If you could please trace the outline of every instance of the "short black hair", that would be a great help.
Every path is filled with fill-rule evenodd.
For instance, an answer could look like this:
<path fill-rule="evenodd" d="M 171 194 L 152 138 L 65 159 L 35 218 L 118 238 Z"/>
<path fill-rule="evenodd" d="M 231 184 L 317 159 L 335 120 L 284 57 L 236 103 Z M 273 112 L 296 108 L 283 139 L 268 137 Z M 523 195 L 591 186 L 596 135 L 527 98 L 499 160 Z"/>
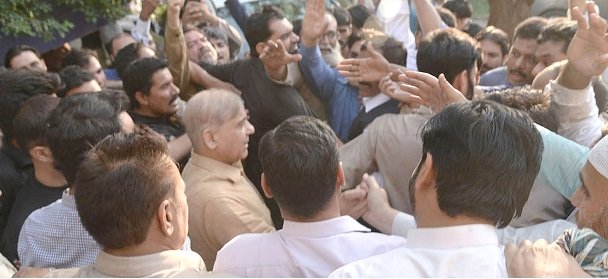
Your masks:
<path fill-rule="evenodd" d="M 529 116 L 522 112 L 488 100 L 477 100 L 462 104 L 450 105 L 429 120 L 422 128 L 423 152 L 422 162 L 427 159 L 427 153 L 432 154 L 438 204 L 440 209 L 449 216 L 464 215 L 486 219 L 499 227 L 505 227 L 513 218 L 521 215 L 522 209 L 528 198 L 531 188 L 540 168 L 543 146 L 542 139 Z"/>
<path fill-rule="evenodd" d="M 556 133 L 558 128 L 559 123 L 557 118 L 553 111 L 549 109 L 550 105 L 550 94 L 540 89 L 534 89 L 529 85 L 525 85 L 527 86 L 515 87 L 493 92 L 484 95 L 484 98 L 527 113 L 532 119 L 536 123 Z"/>
<path fill-rule="evenodd" d="M 90 57 L 98 58 L 98 57 L 95 51 L 88 49 L 73 49 L 67 53 L 63 58 L 61 64 L 62 69 L 68 66 L 73 65 L 79 66 L 85 68 L 89 66 L 90 62 Z"/>
<path fill-rule="evenodd" d="M 80 86 L 89 81 L 94 80 L 93 76 L 87 71 L 83 68 L 74 64 L 69 66 L 65 67 L 60 71 L 59 75 L 62 81 L 60 88 L 56 92 L 58 97 L 65 97 L 67 93 L 71 90 Z"/>
<path fill-rule="evenodd" d="M 429 34 L 419 43 L 417 55 L 417 65 L 419 71 L 428 73 L 436 77 L 443 73 L 448 81 L 452 82 L 459 73 L 466 70 L 471 75 L 476 62 L 480 58 L 479 50 L 475 47 L 476 43 L 472 38 L 465 33 L 453 28 L 433 31 Z M 464 96 L 471 100 L 473 96 Z"/>
<path fill-rule="evenodd" d="M 62 98 L 57 107 L 50 115 L 48 123 L 48 143 L 54 158 L 54 166 L 63 173 L 70 187 L 73 187 L 78 167 L 84 158 L 85 153 L 98 143 L 102 139 L 111 134 L 117 133 L 121 131 L 121 125 L 119 121 L 119 115 L 122 109 L 118 100 L 103 92 L 97 93 L 89 93 L 77 94 Z"/>
<path fill-rule="evenodd" d="M 48 146 L 47 139 L 47 121 L 50 114 L 58 104 L 61 99 L 48 95 L 37 95 L 27 100 L 22 106 L 16 116 L 14 122 L 14 136 L 21 150 L 26 153 L 34 147 L 37 146 Z"/>
<path fill-rule="evenodd" d="M 389 36 L 381 45 L 379 48 L 379 50 L 387 61 L 393 64 L 402 65 L 406 65 L 407 51 L 403 46 L 403 43 L 399 41 L 394 38 Z"/>
<path fill-rule="evenodd" d="M 340 6 L 334 6 L 333 12 L 333 16 L 334 16 L 337 22 L 337 26 L 340 26 L 349 25 L 352 23 L 352 19 L 351 15 L 347 10 Z"/>
<path fill-rule="evenodd" d="M 121 80 L 124 80 L 126 70 L 130 64 L 140 58 L 138 53 L 140 48 L 144 47 L 143 43 L 136 42 L 138 43 L 132 43 L 124 47 L 117 53 L 115 58 L 114 65 L 118 75 Z"/>
<path fill-rule="evenodd" d="M 497 28 L 493 26 L 487 26 L 480 31 L 476 34 L 475 39 L 479 42 L 484 40 L 488 40 L 500 46 L 502 57 L 508 54 L 510 46 L 509 38 L 507 33 L 501 29 Z"/>
<path fill-rule="evenodd" d="M 538 38 L 538 42 L 541 43 L 549 41 L 558 42 L 564 42 L 564 46 L 563 46 L 561 51 L 565 54 L 571 41 L 575 34 L 577 29 L 577 25 L 576 21 L 571 20 L 565 17 L 558 17 L 556 18 L 552 18 L 547 21 L 547 23 L 542 30 Z"/>
<path fill-rule="evenodd" d="M 451 11 L 457 18 L 470 18 L 472 15 L 472 8 L 469 2 L 465 0 L 450 0 L 443 3 L 442 7 L 447 9 Z"/>
<path fill-rule="evenodd" d="M 123 79 L 123 87 L 129 98 L 132 110 L 134 108 L 138 108 L 140 105 L 135 96 L 138 91 L 143 93 L 144 95 L 148 95 L 153 84 L 153 75 L 158 71 L 168 67 L 166 62 L 154 57 L 145 58 L 139 59 L 131 63 L 127 68 L 125 72 L 125 76 Z"/>
<path fill-rule="evenodd" d="M 262 137 L 259 147 L 259 156 L 265 178 L 274 197 L 281 209 L 292 215 L 305 218 L 313 216 L 326 208 L 330 199 L 336 192 L 337 171 L 339 166 L 339 156 L 335 141 L 335 134 L 325 123 L 313 117 L 303 116 L 294 116 L 284 121 L 274 129 L 268 132 Z"/>
<path fill-rule="evenodd" d="M 34 47 L 27 45 L 22 44 L 18 44 L 8 49 L 8 50 L 5 55 L 4 66 L 8 69 L 12 69 L 11 64 L 11 60 L 15 57 L 19 55 L 24 52 L 29 51 L 33 52 L 38 58 L 42 59 L 40 54 Z"/>
<path fill-rule="evenodd" d="M 348 10 L 351 16 L 353 26 L 360 29 L 364 26 L 367 20 L 372 14 L 372 13 L 366 6 L 358 4 L 351 7 Z"/>
<path fill-rule="evenodd" d="M 532 39 L 536 40 L 540 34 L 547 22 L 547 19 L 541 17 L 533 16 L 535 17 L 530 17 L 524 20 L 517 25 L 514 32 L 513 42 L 517 38 L 528 39 Z"/>
<path fill-rule="evenodd" d="M 264 5 L 261 12 L 252 14 L 247 20 L 244 34 L 247 41 L 250 47 L 250 55 L 253 57 L 258 57 L 259 55 L 256 50 L 256 45 L 261 42 L 264 42 L 269 39 L 272 35 L 269 27 L 271 20 L 281 20 L 285 18 L 284 13 L 278 7 L 270 5 Z"/>
<path fill-rule="evenodd" d="M 28 99 L 39 94 L 50 95 L 56 92 L 60 82 L 57 75 L 35 70 L 21 69 L 17 69 L 4 72 L 0 76 L 0 130 L 2 130 L 4 137 L 10 140 L 13 135 L 13 122 L 19 110 L 24 102 Z"/>

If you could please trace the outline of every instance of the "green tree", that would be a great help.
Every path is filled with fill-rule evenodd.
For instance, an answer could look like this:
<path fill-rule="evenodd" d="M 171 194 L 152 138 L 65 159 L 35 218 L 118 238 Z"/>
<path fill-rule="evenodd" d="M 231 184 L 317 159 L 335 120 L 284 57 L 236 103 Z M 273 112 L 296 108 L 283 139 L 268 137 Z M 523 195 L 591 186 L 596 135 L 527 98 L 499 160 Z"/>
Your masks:
<path fill-rule="evenodd" d="M 43 38 L 45 40 L 50 40 L 58 35 L 64 37 L 67 32 L 74 28 L 74 24 L 67 20 L 54 18 L 53 11 L 59 8 L 64 8 L 76 12 L 81 12 L 87 21 L 94 22 L 102 18 L 111 20 L 119 18 L 125 15 L 128 11 L 125 4 L 125 0 L 0 0 L 0 38 L 3 36 L 17 36 L 26 35 Z"/>

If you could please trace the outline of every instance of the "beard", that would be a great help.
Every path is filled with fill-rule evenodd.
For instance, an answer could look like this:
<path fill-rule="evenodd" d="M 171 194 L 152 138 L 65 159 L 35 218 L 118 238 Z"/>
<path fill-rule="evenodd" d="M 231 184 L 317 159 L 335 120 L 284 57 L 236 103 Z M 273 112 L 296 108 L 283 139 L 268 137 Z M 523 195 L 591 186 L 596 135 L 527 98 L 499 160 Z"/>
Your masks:
<path fill-rule="evenodd" d="M 581 218 L 580 211 L 577 215 L 577 225 L 580 229 L 585 227 L 591 229 L 600 235 L 605 239 L 608 239 L 608 206 L 603 206 L 597 213 L 592 215 L 587 218 Z"/>
<path fill-rule="evenodd" d="M 344 59 L 341 53 L 340 44 L 338 43 L 337 42 L 336 46 L 330 49 L 330 53 L 324 54 L 322 53 L 323 60 L 331 67 L 335 68 L 340 62 Z"/>

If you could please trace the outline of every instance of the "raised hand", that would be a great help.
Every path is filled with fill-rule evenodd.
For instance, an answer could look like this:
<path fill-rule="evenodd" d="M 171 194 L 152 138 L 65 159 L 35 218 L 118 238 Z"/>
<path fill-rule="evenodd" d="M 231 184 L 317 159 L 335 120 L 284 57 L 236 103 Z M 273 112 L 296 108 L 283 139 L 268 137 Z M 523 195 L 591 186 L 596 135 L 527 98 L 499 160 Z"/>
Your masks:
<path fill-rule="evenodd" d="M 588 2 L 586 7 L 589 15 L 588 23 L 578 7 L 571 8 L 572 18 L 577 21 L 577 31 L 570 44 L 567 53 L 568 63 L 564 71 L 569 72 L 567 76 L 562 75 L 560 83 L 569 88 L 576 89 L 580 89 L 587 86 L 592 76 L 601 75 L 608 65 L 608 38 L 606 32 L 608 28 L 608 23 L 604 19 L 600 17 L 593 2 Z"/>
<path fill-rule="evenodd" d="M 391 68 L 390 64 L 380 53 L 373 49 L 370 42 L 365 44 L 366 51 L 370 56 L 366 58 L 361 58 L 345 59 L 339 64 L 337 68 L 340 74 L 346 77 L 350 82 L 355 84 L 362 81 L 371 82 L 378 81 L 391 72 Z"/>
<path fill-rule="evenodd" d="M 142 7 L 140 13 L 140 19 L 144 21 L 147 21 L 156 8 L 160 5 L 160 0 L 142 0 Z"/>
<path fill-rule="evenodd" d="M 207 23 L 211 25 L 216 25 L 218 21 L 217 17 L 210 11 L 210 7 L 208 7 L 206 3 L 201 2 L 197 1 L 189 1 L 184 8 L 184 12 L 182 18 L 182 22 L 184 26 L 192 25 L 196 25 L 202 22 Z"/>
<path fill-rule="evenodd" d="M 400 87 L 404 91 L 410 95 L 403 95 L 404 100 L 402 101 L 411 104 L 417 104 L 429 107 L 436 113 L 440 112 L 447 106 L 451 104 L 465 102 L 467 101 L 461 92 L 456 89 L 448 82 L 443 74 L 440 75 L 438 79 L 427 73 L 412 71 L 406 71 L 405 73 L 399 76 L 399 80 L 403 82 Z"/>
<path fill-rule="evenodd" d="M 180 28 L 180 23 L 179 14 L 184 2 L 184 0 L 167 0 L 167 24 L 169 28 L 176 29 Z"/>
<path fill-rule="evenodd" d="M 329 23 L 325 19 L 325 0 L 306 0 L 306 7 L 304 17 L 302 21 L 301 34 L 301 42 L 307 47 L 312 47 L 316 45 L 319 38 L 325 33 Z"/>
<path fill-rule="evenodd" d="M 262 51 L 259 56 L 259 57 L 267 68 L 275 69 L 293 62 L 299 62 L 302 58 L 301 54 L 290 54 L 285 48 L 281 40 L 278 39 L 275 41 L 270 40 L 265 43 Z"/>

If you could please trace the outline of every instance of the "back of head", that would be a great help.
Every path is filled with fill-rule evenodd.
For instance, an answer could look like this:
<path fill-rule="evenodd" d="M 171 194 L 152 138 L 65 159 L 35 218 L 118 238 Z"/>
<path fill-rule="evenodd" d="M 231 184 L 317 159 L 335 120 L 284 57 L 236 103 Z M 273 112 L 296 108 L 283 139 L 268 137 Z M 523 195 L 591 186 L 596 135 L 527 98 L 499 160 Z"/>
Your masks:
<path fill-rule="evenodd" d="M 68 66 L 73 65 L 79 66 L 85 68 L 89 65 L 91 56 L 96 57 L 98 56 L 94 51 L 87 49 L 73 49 L 66 54 L 63 58 L 61 65 L 62 69 Z"/>
<path fill-rule="evenodd" d="M 532 119 L 536 123 L 556 133 L 558 128 L 558 120 L 554 113 L 549 109 L 550 103 L 550 94 L 544 90 L 534 89 L 528 85 L 527 86 L 515 87 L 494 92 L 485 95 L 485 99 L 494 101 L 504 105 L 527 113 Z"/>
<path fill-rule="evenodd" d="M 352 19 L 350 13 L 345 9 L 339 6 L 335 6 L 333 10 L 333 14 L 337 22 L 338 27 L 339 26 L 349 25 L 352 23 Z"/>
<path fill-rule="evenodd" d="M 75 184 L 77 189 L 75 193 L 76 206 L 83 225 L 92 237 L 105 249 L 119 249 L 134 246 L 142 243 L 146 239 L 153 220 L 162 201 L 174 195 L 173 177 L 167 175 L 169 168 L 176 168 L 167 153 L 167 148 L 163 138 L 151 131 L 146 129 L 143 133 L 124 134 L 120 133 L 106 137 L 87 153 L 79 169 Z"/>
<path fill-rule="evenodd" d="M 520 215 L 523 207 L 528 198 L 533 183 L 539 171 L 543 146 L 541 137 L 530 118 L 524 113 L 490 101 L 480 100 L 461 104 L 451 105 L 429 120 L 422 129 L 423 149 L 423 160 L 429 152 L 433 159 L 438 204 L 440 209 L 449 216 L 463 215 L 481 218 L 502 227 L 506 226 L 513 218 Z"/>
<path fill-rule="evenodd" d="M 247 22 L 244 34 L 246 39 L 248 43 L 251 47 L 251 51 L 250 55 L 253 57 L 258 57 L 259 55 L 256 50 L 255 47 L 258 43 L 267 41 L 271 37 L 272 33 L 269 27 L 271 20 L 281 20 L 286 17 L 283 12 L 277 7 L 273 6 L 265 5 L 261 12 L 252 14 L 247 20 Z"/>
<path fill-rule="evenodd" d="M 456 15 L 454 15 L 454 13 L 447 9 L 442 7 L 436 7 L 436 9 L 440 17 L 440 18 L 447 26 L 452 27 L 456 27 Z M 418 28 L 420 28 L 419 26 L 418 24 Z"/>
<path fill-rule="evenodd" d="M 121 131 L 121 127 L 118 117 L 121 112 L 121 107 L 119 101 L 108 94 L 101 92 L 99 93 L 86 93 L 69 96 L 62 99 L 56 109 L 51 113 L 48 123 L 48 141 L 50 149 L 53 154 L 55 167 L 63 173 L 69 185 L 72 187 L 76 176 L 76 172 L 78 167 L 84 158 L 84 154 L 102 139 L 111 134 L 117 133 Z"/>
<path fill-rule="evenodd" d="M 60 87 L 57 91 L 57 96 L 61 97 L 65 97 L 69 91 L 82 85 L 85 83 L 93 80 L 93 76 L 87 71 L 83 68 L 74 64 L 69 66 L 65 67 L 60 71 L 59 75 L 61 79 L 62 83 Z"/>
<path fill-rule="evenodd" d="M 379 50 L 387 61 L 394 64 L 401 65 L 405 65 L 406 60 L 407 56 L 407 50 L 403 47 L 403 43 L 397 40 L 392 37 L 387 37 L 387 39 L 379 46 Z"/>
<path fill-rule="evenodd" d="M 359 4 L 349 8 L 348 11 L 350 13 L 352 21 L 353 26 L 360 29 L 364 26 L 367 20 L 372 14 L 372 12 L 366 7 L 363 5 Z"/>
<path fill-rule="evenodd" d="M 418 71 L 429 73 L 437 78 L 443 72 L 448 82 L 453 82 L 456 76 L 463 71 L 467 70 L 470 74 L 476 62 L 480 55 L 475 46 L 475 41 L 465 33 L 452 28 L 434 31 L 426 36 L 420 43 L 418 47 L 417 60 Z"/>
<path fill-rule="evenodd" d="M 47 121 L 50 114 L 58 104 L 60 99 L 49 95 L 37 95 L 27 100 L 23 105 L 16 116 L 14 122 L 14 136 L 21 149 L 26 153 L 35 146 L 47 146 Z"/>
<path fill-rule="evenodd" d="M 547 19 L 540 17 L 529 17 L 518 24 L 515 28 L 513 42 L 516 38 L 527 39 L 531 39 L 536 40 L 547 22 Z"/>
<path fill-rule="evenodd" d="M 24 102 L 28 99 L 39 94 L 48 95 L 55 93 L 59 83 L 59 78 L 55 75 L 39 71 L 22 69 L 12 70 L 0 74 L 0 129 L 8 140 L 13 136 L 13 121 L 18 111 Z"/>
<path fill-rule="evenodd" d="M 204 144 L 202 138 L 203 132 L 207 129 L 215 131 L 223 124 L 237 116 L 243 104 L 242 99 L 237 95 L 231 92 L 221 89 L 209 89 L 195 94 L 188 102 L 182 120 L 195 151 L 200 151 Z"/>
<path fill-rule="evenodd" d="M 277 202 L 282 211 L 289 213 L 289 215 L 304 218 L 313 217 L 327 207 L 330 200 L 337 190 L 336 186 L 339 157 L 335 141 L 335 134 L 326 124 L 316 118 L 303 116 L 295 116 L 286 120 L 274 129 L 265 134 L 259 144 L 259 156 L 263 170 L 263 174 L 274 198 Z"/>
<path fill-rule="evenodd" d="M 149 57 L 136 60 L 134 62 L 130 63 L 125 72 L 123 80 L 123 87 L 129 98 L 131 104 L 131 108 L 138 108 L 140 105 L 136 98 L 135 99 L 136 92 L 141 92 L 146 95 L 150 94 L 150 89 L 153 84 L 153 75 L 158 71 L 168 67 L 166 62 L 154 57 Z"/>
<path fill-rule="evenodd" d="M 118 76 L 124 81 L 125 76 L 125 72 L 129 65 L 139 58 L 138 51 L 144 45 L 140 43 L 131 43 L 120 50 L 116 55 L 114 63 Z"/>
<path fill-rule="evenodd" d="M 565 42 L 564 46 L 561 52 L 566 53 L 569 45 L 577 30 L 577 25 L 576 21 L 570 20 L 566 17 L 550 18 L 540 33 L 538 39 L 539 43 L 550 41 L 555 42 Z"/>
<path fill-rule="evenodd" d="M 508 35 L 506 32 L 500 29 L 493 26 L 488 26 L 478 32 L 475 38 L 479 42 L 484 40 L 488 40 L 500 46 L 502 55 L 504 56 L 508 53 L 510 46 Z"/>
<path fill-rule="evenodd" d="M 468 1 L 464 0 L 450 0 L 443 3 L 442 7 L 447 9 L 451 11 L 457 18 L 470 18 L 472 15 L 472 8 Z"/>
<path fill-rule="evenodd" d="M 11 64 L 11 60 L 15 57 L 19 55 L 24 52 L 29 51 L 33 52 L 38 58 L 42 58 L 39 52 L 34 48 L 32 46 L 20 44 L 21 45 L 16 45 L 8 49 L 8 51 L 6 52 L 4 61 L 5 65 L 4 65 L 7 69 L 11 69 L 12 68 Z"/>

